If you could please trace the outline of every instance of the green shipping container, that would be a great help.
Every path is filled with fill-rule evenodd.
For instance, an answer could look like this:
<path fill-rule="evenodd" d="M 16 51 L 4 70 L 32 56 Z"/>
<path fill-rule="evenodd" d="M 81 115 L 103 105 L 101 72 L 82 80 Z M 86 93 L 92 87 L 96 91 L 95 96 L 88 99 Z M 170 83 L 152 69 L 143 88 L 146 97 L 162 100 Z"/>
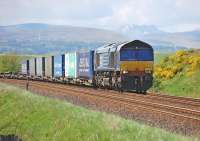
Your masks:
<path fill-rule="evenodd" d="M 77 78 L 77 52 L 72 52 L 70 53 L 66 53 L 65 56 L 65 77 L 72 78 Z"/>

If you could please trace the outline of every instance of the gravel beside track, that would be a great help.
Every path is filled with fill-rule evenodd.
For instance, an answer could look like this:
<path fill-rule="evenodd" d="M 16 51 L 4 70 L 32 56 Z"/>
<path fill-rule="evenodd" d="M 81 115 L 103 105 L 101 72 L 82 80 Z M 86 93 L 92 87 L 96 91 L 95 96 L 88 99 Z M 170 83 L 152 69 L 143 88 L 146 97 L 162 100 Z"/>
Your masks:
<path fill-rule="evenodd" d="M 111 90 L 107 90 L 97 89 L 86 87 L 81 87 L 73 85 L 66 85 L 55 83 L 44 82 L 36 81 L 29 81 L 29 90 L 38 94 L 67 100 L 72 103 L 83 106 L 102 111 L 109 112 L 119 115 L 129 119 L 133 119 L 142 122 L 144 122 L 150 125 L 167 129 L 168 130 L 186 135 L 200 135 L 200 99 L 194 99 L 190 98 L 178 97 L 163 95 L 157 95 L 153 94 L 141 95 L 133 93 L 127 92 L 120 93 L 116 91 Z M 18 86 L 22 88 L 26 88 L 26 80 L 6 79 L 0 79 L 0 83 L 1 82 L 12 84 Z"/>

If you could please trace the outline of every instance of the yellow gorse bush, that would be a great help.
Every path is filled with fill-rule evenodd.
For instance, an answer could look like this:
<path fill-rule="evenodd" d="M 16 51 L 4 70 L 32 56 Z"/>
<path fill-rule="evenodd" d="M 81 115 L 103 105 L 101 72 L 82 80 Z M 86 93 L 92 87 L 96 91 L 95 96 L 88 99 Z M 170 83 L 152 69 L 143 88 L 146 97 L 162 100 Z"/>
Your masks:
<path fill-rule="evenodd" d="M 188 62 L 190 65 L 190 66 L 187 71 L 188 76 L 190 76 L 194 73 L 197 72 L 195 71 L 200 69 L 200 56 L 191 56 L 190 58 L 189 56 Z"/>
<path fill-rule="evenodd" d="M 176 57 L 181 57 L 188 54 L 186 53 L 188 52 L 181 50 L 179 52 L 178 50 L 175 54 Z"/>
<path fill-rule="evenodd" d="M 180 50 L 182 51 L 177 51 L 175 54 L 171 55 L 170 56 L 165 58 L 160 64 L 155 66 L 154 75 L 156 78 L 163 79 L 170 79 L 174 77 L 175 75 L 180 74 L 180 73 L 185 74 L 188 76 L 190 76 L 198 70 L 200 70 L 200 51 L 184 51 Z"/>
<path fill-rule="evenodd" d="M 162 78 L 170 79 L 171 78 L 175 75 L 174 74 L 173 70 L 168 69 L 164 69 L 158 66 L 156 67 L 155 68 L 155 72 L 154 73 L 155 77 Z"/>

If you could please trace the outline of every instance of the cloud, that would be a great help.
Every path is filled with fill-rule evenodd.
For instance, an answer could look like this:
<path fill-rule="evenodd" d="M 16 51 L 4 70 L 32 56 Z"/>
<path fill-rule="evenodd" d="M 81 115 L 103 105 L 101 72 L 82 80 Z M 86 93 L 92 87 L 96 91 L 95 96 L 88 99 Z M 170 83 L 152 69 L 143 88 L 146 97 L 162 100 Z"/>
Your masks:
<path fill-rule="evenodd" d="M 110 25 L 113 27 L 112 23 L 117 23 L 117 25 L 129 24 L 150 25 L 155 25 L 167 31 L 184 31 L 193 29 L 198 28 L 200 28 L 200 8 L 199 10 L 200 1 L 196 0 L 162 0 L 164 1 L 156 0 L 126 0 L 125 2 L 118 4 L 120 5 L 115 5 L 113 9 L 113 15 L 105 18 L 100 19 L 101 22 L 106 25 Z"/>
<path fill-rule="evenodd" d="M 21 23 L 30 22 L 38 22 L 54 24 L 65 24 L 79 26 L 87 26 L 112 29 L 113 28 L 119 27 L 125 24 L 154 25 L 155 25 L 165 30 L 184 30 L 195 28 L 200 28 L 198 25 L 200 25 L 200 8 L 199 10 L 200 1 L 198 0 L 135 0 L 4 0 L 0 0 L 0 25 L 4 25 Z"/>

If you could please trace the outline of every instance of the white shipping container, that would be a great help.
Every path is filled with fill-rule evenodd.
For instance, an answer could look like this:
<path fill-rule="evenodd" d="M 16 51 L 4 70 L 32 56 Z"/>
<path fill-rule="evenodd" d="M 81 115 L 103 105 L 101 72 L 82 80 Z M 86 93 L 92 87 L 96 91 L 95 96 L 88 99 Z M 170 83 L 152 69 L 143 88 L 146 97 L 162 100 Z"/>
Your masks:
<path fill-rule="evenodd" d="M 42 57 L 38 57 L 40 58 L 36 58 L 36 72 L 37 76 L 42 76 L 43 75 L 42 66 Z"/>
<path fill-rule="evenodd" d="M 48 57 L 45 57 L 45 76 L 50 77 L 52 77 L 52 56 Z"/>
<path fill-rule="evenodd" d="M 29 61 L 30 74 L 31 76 L 35 76 L 36 75 L 35 72 L 35 58 L 30 60 Z"/>
<path fill-rule="evenodd" d="M 23 61 L 25 62 L 22 62 L 21 67 L 21 73 L 23 74 L 27 74 L 27 61 Z"/>
<path fill-rule="evenodd" d="M 65 76 L 71 78 L 77 78 L 77 54 L 78 56 L 77 52 L 72 52 L 70 53 L 66 53 L 65 56 Z"/>

